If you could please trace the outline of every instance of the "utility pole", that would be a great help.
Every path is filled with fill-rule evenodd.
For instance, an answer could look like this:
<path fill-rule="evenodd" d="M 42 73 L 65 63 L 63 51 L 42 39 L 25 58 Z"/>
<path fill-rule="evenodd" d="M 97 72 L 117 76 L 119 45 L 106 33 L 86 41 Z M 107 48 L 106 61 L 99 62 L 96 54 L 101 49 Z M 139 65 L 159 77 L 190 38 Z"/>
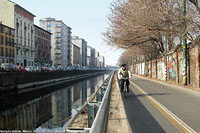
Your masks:
<path fill-rule="evenodd" d="M 134 57 L 132 57 L 132 73 L 134 73 L 135 72 L 134 67 Z"/>
<path fill-rule="evenodd" d="M 183 0 L 182 10 L 183 16 L 183 35 L 182 33 L 183 37 L 183 85 L 187 85 L 187 46 L 186 31 L 186 25 L 187 27 L 186 22 L 186 18 L 185 20 L 186 12 L 186 0 Z"/>
<path fill-rule="evenodd" d="M 167 42 L 165 37 L 165 42 L 164 47 L 165 45 L 164 49 L 165 47 L 164 51 L 164 55 L 165 67 L 165 81 L 167 81 Z"/>

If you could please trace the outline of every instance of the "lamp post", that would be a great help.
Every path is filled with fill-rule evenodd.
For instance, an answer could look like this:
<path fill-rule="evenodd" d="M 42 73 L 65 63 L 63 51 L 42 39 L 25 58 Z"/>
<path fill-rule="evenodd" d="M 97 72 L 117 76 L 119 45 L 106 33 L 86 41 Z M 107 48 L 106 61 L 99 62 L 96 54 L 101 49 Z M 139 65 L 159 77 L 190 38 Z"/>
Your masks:
<path fill-rule="evenodd" d="M 183 0 L 182 6 L 183 20 L 183 27 L 184 25 L 183 30 L 183 35 L 182 33 L 183 37 L 183 85 L 187 85 L 187 46 L 186 31 L 186 25 L 187 27 L 186 22 L 186 18 L 185 20 L 186 12 L 186 0 Z"/>

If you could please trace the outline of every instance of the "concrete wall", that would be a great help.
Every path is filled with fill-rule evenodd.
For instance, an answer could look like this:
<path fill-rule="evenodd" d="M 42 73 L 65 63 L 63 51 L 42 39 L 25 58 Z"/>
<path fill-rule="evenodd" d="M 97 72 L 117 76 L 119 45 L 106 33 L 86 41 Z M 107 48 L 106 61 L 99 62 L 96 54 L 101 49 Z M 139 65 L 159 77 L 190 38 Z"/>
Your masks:
<path fill-rule="evenodd" d="M 20 73 L 0 73 L 0 91 L 2 91 L 14 88 L 16 85 L 23 84 L 31 83 L 35 82 L 48 80 L 61 78 L 74 76 L 79 75 L 93 73 L 104 72 L 101 70 L 74 70 L 70 71 L 64 71 L 46 72 L 34 72 L 28 73 L 30 72 Z M 107 71 L 105 70 L 104 70 L 105 72 Z"/>

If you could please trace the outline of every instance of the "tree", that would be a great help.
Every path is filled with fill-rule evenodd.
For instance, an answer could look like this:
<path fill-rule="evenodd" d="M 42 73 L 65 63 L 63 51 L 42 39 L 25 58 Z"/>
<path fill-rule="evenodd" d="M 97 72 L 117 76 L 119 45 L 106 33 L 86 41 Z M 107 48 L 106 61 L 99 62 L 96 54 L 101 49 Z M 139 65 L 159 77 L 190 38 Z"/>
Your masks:
<path fill-rule="evenodd" d="M 158 55 L 164 53 L 165 48 L 169 50 L 174 48 L 174 38 L 177 37 L 181 39 L 183 26 L 182 5 L 182 0 L 116 0 L 111 4 L 111 12 L 108 18 L 109 22 L 109 26 L 103 34 L 107 43 L 112 46 L 125 49 L 133 49 L 134 53 L 137 53 L 134 51 L 139 50 L 142 56 L 151 55 Z M 188 39 L 194 42 L 195 36 L 199 36 L 199 14 L 198 9 L 195 2 L 191 2 L 194 0 L 189 0 L 187 6 L 188 13 L 187 18 L 187 27 L 188 25 L 187 31 Z"/>

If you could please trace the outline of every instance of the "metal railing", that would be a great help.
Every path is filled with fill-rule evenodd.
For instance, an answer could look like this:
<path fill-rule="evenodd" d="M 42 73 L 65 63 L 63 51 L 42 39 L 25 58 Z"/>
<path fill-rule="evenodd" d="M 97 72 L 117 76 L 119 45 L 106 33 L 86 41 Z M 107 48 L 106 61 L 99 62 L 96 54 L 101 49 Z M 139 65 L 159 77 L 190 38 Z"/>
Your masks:
<path fill-rule="evenodd" d="M 67 125 L 67 130 L 65 130 L 69 133 L 89 133 L 87 132 L 94 133 L 103 133 L 107 131 L 108 118 L 110 101 L 111 90 L 111 86 L 114 73 L 113 71 L 110 75 L 104 82 L 101 86 L 93 95 L 84 105 L 74 117 Z M 78 116 L 86 107 L 88 107 L 88 124 L 89 128 L 70 128 L 75 120 Z M 90 102 L 96 97 L 96 102 Z M 90 111 L 91 114 L 89 114 Z"/>
<path fill-rule="evenodd" d="M 109 109 L 110 101 L 111 89 L 112 81 L 114 73 L 114 71 L 112 74 L 109 82 L 104 96 L 101 104 L 95 118 L 91 128 L 90 133 L 105 133 L 107 130 L 108 119 Z"/>

